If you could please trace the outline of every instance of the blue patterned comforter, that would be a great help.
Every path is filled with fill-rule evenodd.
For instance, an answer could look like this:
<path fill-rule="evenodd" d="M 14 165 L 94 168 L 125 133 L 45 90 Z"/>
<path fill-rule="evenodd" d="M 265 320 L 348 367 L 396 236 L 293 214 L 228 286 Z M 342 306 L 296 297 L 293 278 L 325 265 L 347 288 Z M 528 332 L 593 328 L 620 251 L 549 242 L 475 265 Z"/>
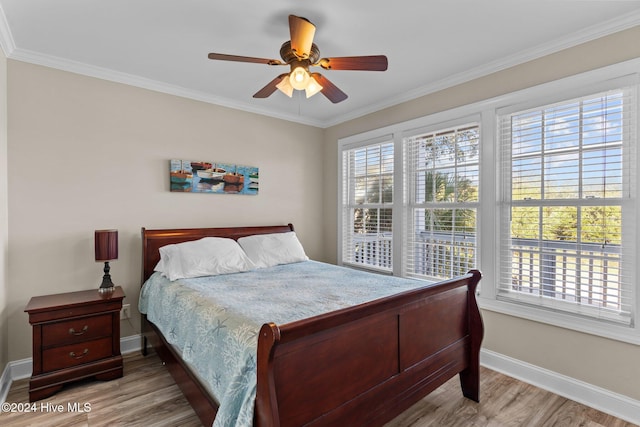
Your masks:
<path fill-rule="evenodd" d="M 219 409 L 213 427 L 252 427 L 256 385 L 257 334 L 264 323 L 273 322 L 280 325 L 369 301 L 425 285 L 425 281 L 420 281 L 368 273 L 313 261 L 306 261 L 240 273 L 180 280 L 172 282 L 156 273 L 150 277 L 141 290 L 139 308 L 161 331 L 169 343 L 178 348 L 184 359 L 199 375 L 219 403 Z"/>

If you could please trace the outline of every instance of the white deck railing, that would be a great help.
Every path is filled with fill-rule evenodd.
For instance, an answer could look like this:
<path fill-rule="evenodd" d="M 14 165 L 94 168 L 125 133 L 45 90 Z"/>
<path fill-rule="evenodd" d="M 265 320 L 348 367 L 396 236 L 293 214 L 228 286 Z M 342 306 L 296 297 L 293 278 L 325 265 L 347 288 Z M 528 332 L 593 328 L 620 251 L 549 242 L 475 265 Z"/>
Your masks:
<path fill-rule="evenodd" d="M 511 290 L 595 306 L 620 309 L 621 289 L 620 246 L 562 241 L 526 239 L 512 239 Z M 437 278 L 448 278 L 464 274 L 476 266 L 476 234 L 455 235 L 422 231 L 417 233 L 407 260 L 408 275 L 414 277 Z M 352 237 L 355 251 L 353 261 L 358 264 L 392 270 L 392 233 L 354 233 Z"/>

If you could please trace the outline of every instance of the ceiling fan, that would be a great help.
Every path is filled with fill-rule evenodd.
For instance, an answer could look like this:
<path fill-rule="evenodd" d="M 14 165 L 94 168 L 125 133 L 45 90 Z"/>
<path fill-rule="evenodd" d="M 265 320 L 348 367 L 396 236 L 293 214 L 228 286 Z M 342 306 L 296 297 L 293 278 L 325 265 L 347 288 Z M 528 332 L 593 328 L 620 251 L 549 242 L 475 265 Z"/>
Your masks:
<path fill-rule="evenodd" d="M 345 70 L 386 71 L 388 64 L 387 57 L 383 55 L 324 58 L 320 58 L 320 52 L 317 46 L 313 41 L 316 29 L 315 25 L 305 18 L 289 14 L 290 40 L 283 43 L 280 50 L 282 60 L 250 57 L 215 53 L 208 53 L 208 59 L 265 64 L 270 65 L 289 65 L 291 71 L 278 76 L 252 96 L 256 98 L 266 98 L 278 89 L 291 98 L 294 90 L 305 90 L 307 99 L 320 91 L 325 96 L 333 103 L 339 103 L 347 98 L 346 94 L 320 73 L 308 71 L 311 66 L 318 66 L 327 70 Z"/>

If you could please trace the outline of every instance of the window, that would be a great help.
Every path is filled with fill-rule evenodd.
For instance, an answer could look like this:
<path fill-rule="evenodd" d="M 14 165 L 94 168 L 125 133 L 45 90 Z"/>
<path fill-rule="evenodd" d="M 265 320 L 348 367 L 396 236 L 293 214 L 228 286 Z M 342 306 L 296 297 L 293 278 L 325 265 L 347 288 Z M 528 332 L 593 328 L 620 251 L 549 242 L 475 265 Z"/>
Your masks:
<path fill-rule="evenodd" d="M 605 92 L 499 116 L 503 187 L 502 218 L 510 218 L 502 223 L 500 273 L 497 298 L 629 325 L 632 321 L 633 291 L 634 279 L 629 266 L 635 263 L 635 212 L 628 202 L 632 199 L 635 173 L 633 126 L 635 113 L 632 90 L 619 89 Z"/>
<path fill-rule="evenodd" d="M 392 271 L 392 237 L 394 169 L 394 147 L 392 142 L 383 142 L 343 151 L 343 201 L 342 205 L 343 243 L 342 261 L 346 263 L 387 271 Z"/>
<path fill-rule="evenodd" d="M 406 276 L 421 278 L 443 279 L 461 275 L 476 267 L 476 220 L 478 208 L 479 170 L 479 146 L 480 136 L 479 125 L 472 124 L 450 129 L 425 133 L 405 138 L 405 179 L 407 203 L 404 240 L 406 253 L 403 259 Z"/>
<path fill-rule="evenodd" d="M 640 262 L 638 226 L 640 222 L 637 167 L 640 157 L 636 144 L 640 128 L 640 114 L 637 107 L 640 77 L 640 58 L 467 105 L 340 139 L 338 149 L 339 168 L 338 263 L 416 279 L 439 280 L 459 275 L 475 267 L 482 271 L 477 303 L 484 309 L 640 345 L 640 325 L 636 317 L 640 306 L 640 286 L 637 281 Z"/>

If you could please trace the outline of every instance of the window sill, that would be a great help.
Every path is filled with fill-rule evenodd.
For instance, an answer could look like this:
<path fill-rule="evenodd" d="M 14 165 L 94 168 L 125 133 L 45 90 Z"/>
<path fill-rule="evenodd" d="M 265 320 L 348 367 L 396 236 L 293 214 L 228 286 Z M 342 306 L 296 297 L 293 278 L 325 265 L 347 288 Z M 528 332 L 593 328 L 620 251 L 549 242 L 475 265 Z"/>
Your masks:
<path fill-rule="evenodd" d="M 550 325 L 606 338 L 637 345 L 640 345 L 640 331 L 637 326 L 626 327 L 603 321 L 599 321 L 576 315 L 558 312 L 546 309 L 532 307 L 514 303 L 486 298 L 480 296 L 478 299 L 478 304 L 481 309 L 495 312 Z"/>
<path fill-rule="evenodd" d="M 364 264 L 353 263 L 347 262 L 339 262 L 338 265 L 349 268 L 368 272 L 373 273 L 391 276 L 393 275 L 392 271 L 388 269 L 378 268 Z"/>

